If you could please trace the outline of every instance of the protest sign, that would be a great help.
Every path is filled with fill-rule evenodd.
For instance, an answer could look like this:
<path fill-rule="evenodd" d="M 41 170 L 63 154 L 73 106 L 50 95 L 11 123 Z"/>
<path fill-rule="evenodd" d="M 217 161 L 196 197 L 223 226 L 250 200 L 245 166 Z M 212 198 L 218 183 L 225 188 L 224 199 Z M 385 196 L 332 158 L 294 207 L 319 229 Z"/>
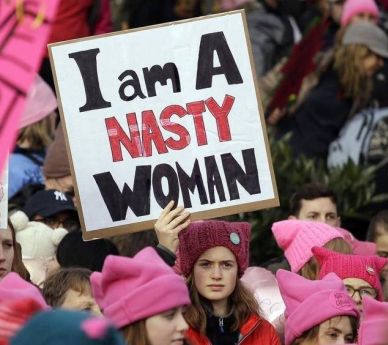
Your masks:
<path fill-rule="evenodd" d="M 80 205 L 79 209 L 86 239 L 152 228 L 161 211 L 170 200 L 174 200 L 194 214 L 192 219 L 208 218 L 279 205 L 262 112 L 260 108 L 251 51 L 248 41 L 244 11 L 229 13 L 78 40 L 49 45 L 51 63 L 55 75 L 59 107 L 66 132 L 68 151 Z"/>
<path fill-rule="evenodd" d="M 14 143 L 21 115 L 24 108 L 25 98 L 38 70 L 48 37 L 50 27 L 58 4 L 58 0 L 9 0 L 0 2 L 0 172 L 3 167 L 7 156 Z"/>

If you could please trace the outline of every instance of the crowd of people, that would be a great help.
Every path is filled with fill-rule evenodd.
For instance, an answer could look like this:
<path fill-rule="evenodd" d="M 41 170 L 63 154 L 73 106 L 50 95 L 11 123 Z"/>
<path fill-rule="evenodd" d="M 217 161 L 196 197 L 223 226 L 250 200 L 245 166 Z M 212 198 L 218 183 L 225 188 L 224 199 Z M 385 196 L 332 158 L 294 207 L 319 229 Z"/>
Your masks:
<path fill-rule="evenodd" d="M 26 101 L 15 147 L 9 158 L 8 202 L 9 216 L 7 229 L 0 229 L 0 345 L 102 344 L 111 345 L 332 345 L 337 344 L 388 345 L 388 209 L 381 209 L 371 219 L 361 238 L 356 238 L 349 229 L 341 228 L 341 217 L 335 193 L 320 181 L 296 186 L 292 196 L 287 219 L 276 219 L 271 226 L 273 238 L 283 254 L 257 266 L 249 264 L 252 223 L 219 219 L 191 221 L 191 214 L 172 199 L 163 210 L 152 229 L 133 234 L 89 241 L 83 240 L 74 185 L 65 143 L 65 135 L 59 118 L 50 64 L 46 54 Z M 245 8 L 261 101 L 270 135 L 278 139 L 291 133 L 290 146 L 295 157 L 302 155 L 327 162 L 329 167 L 340 166 L 350 160 L 359 165 L 379 164 L 377 188 L 383 191 L 386 184 L 388 121 L 387 100 L 388 0 L 191 0 L 187 1 L 105 0 L 64 0 L 59 3 L 58 14 L 48 43 Z"/>
<path fill-rule="evenodd" d="M 388 268 L 387 249 L 388 227 L 386 210 L 373 218 L 367 235 L 372 241 L 361 241 L 341 227 L 333 193 L 320 183 L 303 185 L 292 197 L 290 218 L 273 223 L 272 234 L 285 255 L 261 267 L 249 267 L 249 252 L 251 225 L 246 222 L 232 222 L 221 220 L 191 221 L 189 212 L 171 201 L 161 213 L 152 231 L 158 240 L 145 236 L 142 244 L 132 243 L 133 256 L 127 256 L 125 251 L 120 252 L 113 242 L 106 239 L 84 242 L 80 230 L 74 228 L 69 232 L 52 224 L 64 226 L 69 219 L 61 220 L 60 215 L 74 216 L 71 199 L 59 198 L 48 203 L 34 203 L 39 220 L 28 221 L 25 207 L 11 215 L 8 229 L 2 232 L 0 292 L 0 343 L 7 344 L 140 344 L 154 345 L 175 344 L 287 344 L 322 345 L 339 344 L 380 345 L 387 344 L 388 298 L 384 278 Z M 61 230 L 68 232 L 52 250 L 52 236 L 38 236 L 46 221 L 54 227 L 46 230 L 62 237 Z M 28 222 L 29 236 L 23 238 L 16 229 L 22 222 L 21 215 Z M 56 190 L 43 190 L 30 197 L 36 199 L 36 194 L 66 195 Z M 59 212 L 45 218 L 48 205 Z M 24 248 L 29 249 L 29 256 L 23 256 Z M 43 247 L 50 247 L 45 253 Z"/>

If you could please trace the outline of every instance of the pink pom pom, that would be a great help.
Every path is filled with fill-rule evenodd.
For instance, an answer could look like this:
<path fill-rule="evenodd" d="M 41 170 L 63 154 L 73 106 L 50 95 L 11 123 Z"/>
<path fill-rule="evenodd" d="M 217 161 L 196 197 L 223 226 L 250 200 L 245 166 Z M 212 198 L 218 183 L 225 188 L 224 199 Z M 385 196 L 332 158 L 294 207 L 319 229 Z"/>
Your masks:
<path fill-rule="evenodd" d="M 109 323 L 105 319 L 101 318 L 92 318 L 86 320 L 82 323 L 81 328 L 86 334 L 89 338 L 94 339 L 103 339 L 107 332 L 109 327 Z"/>

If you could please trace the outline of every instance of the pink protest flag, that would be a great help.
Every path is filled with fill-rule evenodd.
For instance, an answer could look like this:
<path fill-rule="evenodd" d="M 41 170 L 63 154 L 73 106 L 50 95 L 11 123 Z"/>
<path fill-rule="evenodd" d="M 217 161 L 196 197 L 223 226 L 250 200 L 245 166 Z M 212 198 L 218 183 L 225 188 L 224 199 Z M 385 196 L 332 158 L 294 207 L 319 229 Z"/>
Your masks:
<path fill-rule="evenodd" d="M 17 130 L 27 94 L 39 67 L 45 50 L 51 24 L 54 18 L 59 0 L 1 0 L 0 5 L 0 171 L 2 171 L 7 156 L 14 144 Z"/>
<path fill-rule="evenodd" d="M 261 267 L 248 267 L 241 279 L 244 285 L 252 292 L 260 307 L 261 315 L 274 326 L 279 336 L 283 338 L 284 334 L 285 312 L 285 305 L 281 295 L 275 275 L 271 272 Z"/>

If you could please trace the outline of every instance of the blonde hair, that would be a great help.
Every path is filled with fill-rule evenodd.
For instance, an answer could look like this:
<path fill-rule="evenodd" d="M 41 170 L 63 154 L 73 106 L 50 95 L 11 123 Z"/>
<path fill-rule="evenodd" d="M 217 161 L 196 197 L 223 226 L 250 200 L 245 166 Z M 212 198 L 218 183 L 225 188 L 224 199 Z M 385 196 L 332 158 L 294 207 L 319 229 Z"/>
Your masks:
<path fill-rule="evenodd" d="M 120 331 L 124 338 L 126 344 L 129 345 L 151 345 L 151 343 L 149 339 L 148 338 L 146 326 L 146 319 L 142 319 L 142 320 L 137 321 L 129 325 L 127 325 L 121 328 Z M 192 345 L 185 339 L 184 338 L 183 345 Z"/>
<path fill-rule="evenodd" d="M 235 289 L 229 297 L 229 305 L 235 321 L 232 327 L 233 331 L 238 330 L 247 320 L 252 314 L 258 314 L 259 310 L 258 304 L 252 293 L 247 290 L 239 279 L 237 278 Z M 185 318 L 190 327 L 198 331 L 202 334 L 206 333 L 207 318 L 204 304 L 210 303 L 202 297 L 200 295 L 196 287 L 193 273 L 189 277 L 187 282 L 189 287 L 190 297 L 192 304 L 187 307 L 187 311 L 185 313 Z"/>
<path fill-rule="evenodd" d="M 338 74 L 340 83 L 344 92 L 344 96 L 353 99 L 353 107 L 350 115 L 352 115 L 358 110 L 366 106 L 367 103 L 370 99 L 372 91 L 372 81 L 365 72 L 362 65 L 365 58 L 373 53 L 363 44 L 349 44 L 345 45 L 339 45 L 336 49 L 334 55 L 334 68 Z"/>
<path fill-rule="evenodd" d="M 319 271 L 319 266 L 318 262 L 314 256 L 300 269 L 301 270 L 297 273 L 307 279 L 314 280 L 318 279 Z M 322 247 L 339 253 L 348 254 L 352 254 L 352 248 L 350 244 L 341 238 L 334 238 L 328 242 Z"/>
<path fill-rule="evenodd" d="M 21 129 L 19 133 L 17 141 L 20 144 L 24 142 L 28 143 L 29 148 L 36 150 L 40 150 L 44 149 L 52 142 L 54 134 L 54 130 L 52 120 L 49 116 L 40 121 Z"/>
<path fill-rule="evenodd" d="M 126 326 L 120 329 L 126 343 L 126 344 L 147 345 L 151 345 L 149 340 L 148 340 L 146 328 L 145 323 L 145 319 L 143 319 Z"/>

